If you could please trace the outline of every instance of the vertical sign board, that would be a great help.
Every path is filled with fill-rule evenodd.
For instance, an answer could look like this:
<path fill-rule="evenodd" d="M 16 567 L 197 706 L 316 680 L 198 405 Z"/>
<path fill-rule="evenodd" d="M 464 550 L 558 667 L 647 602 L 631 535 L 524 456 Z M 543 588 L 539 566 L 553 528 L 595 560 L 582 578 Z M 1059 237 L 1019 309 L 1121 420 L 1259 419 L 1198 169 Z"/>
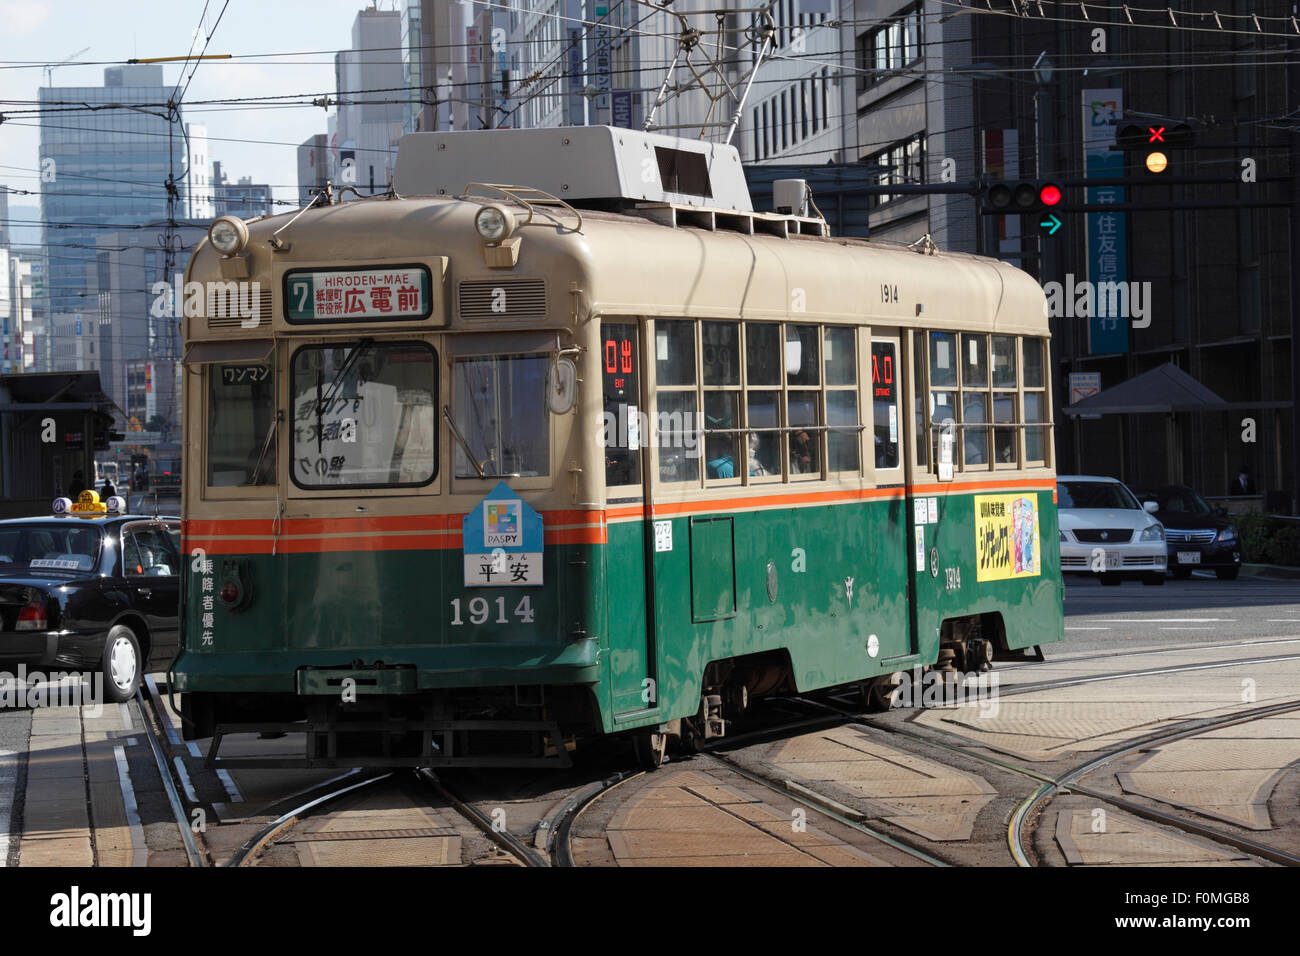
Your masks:
<path fill-rule="evenodd" d="M 609 11 L 607 3 L 594 4 L 594 17 L 601 22 L 591 30 L 595 45 L 594 49 L 595 85 L 596 90 L 595 105 L 598 110 L 609 111 L 611 107 L 612 67 L 612 53 L 610 41 L 610 29 L 605 21 Z"/>
<path fill-rule="evenodd" d="M 613 90 L 612 95 L 612 126 L 630 129 L 633 128 L 633 105 L 632 98 L 633 94 L 631 90 Z"/>
<path fill-rule="evenodd" d="M 1089 354 L 1127 353 L 1129 349 L 1128 318 L 1117 314 L 1121 297 L 1099 294 L 1101 283 L 1121 283 L 1127 280 L 1126 216 L 1122 212 L 1086 213 L 1086 226 L 1088 277 L 1093 289 L 1093 304 L 1089 324 Z M 1083 90 L 1083 136 L 1085 173 L 1088 180 L 1121 177 L 1124 171 L 1123 153 L 1109 149 L 1115 144 L 1117 124 L 1123 112 L 1123 95 L 1120 89 Z M 1086 188 L 1086 203 L 1091 204 L 1123 203 L 1126 196 L 1122 186 L 1098 186 Z"/>
<path fill-rule="evenodd" d="M 586 101 L 584 96 L 585 84 L 583 39 L 584 31 L 580 28 L 569 28 L 568 35 L 566 74 L 566 81 L 568 120 L 568 125 L 586 125 Z"/>
<path fill-rule="evenodd" d="M 464 517 L 462 524 L 464 573 L 465 587 L 504 586 L 539 586 L 543 584 L 544 529 L 541 517 L 502 481 Z"/>

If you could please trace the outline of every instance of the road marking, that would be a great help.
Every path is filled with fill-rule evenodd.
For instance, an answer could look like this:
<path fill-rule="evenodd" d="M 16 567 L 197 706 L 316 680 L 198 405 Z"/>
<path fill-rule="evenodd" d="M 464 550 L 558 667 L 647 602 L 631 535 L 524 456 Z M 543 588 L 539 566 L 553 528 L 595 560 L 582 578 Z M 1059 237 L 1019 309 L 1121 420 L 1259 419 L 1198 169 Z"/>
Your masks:
<path fill-rule="evenodd" d="M 1146 624 L 1173 623 L 1181 624 L 1188 623 L 1236 623 L 1236 619 L 1206 618 L 1131 618 L 1127 619 L 1094 619 L 1098 623 Z"/>
<path fill-rule="evenodd" d="M 1267 619 L 1266 622 L 1271 623 L 1300 623 L 1300 619 Z"/>
<path fill-rule="evenodd" d="M 0 748 L 0 868 L 7 866 L 10 844 L 11 815 L 16 782 L 18 761 L 16 752 Z"/>
<path fill-rule="evenodd" d="M 118 775 L 133 849 L 133 867 L 143 867 L 147 865 L 148 850 L 138 811 L 138 805 L 130 777 L 128 764 L 124 746 L 116 746 L 114 750 Z"/>

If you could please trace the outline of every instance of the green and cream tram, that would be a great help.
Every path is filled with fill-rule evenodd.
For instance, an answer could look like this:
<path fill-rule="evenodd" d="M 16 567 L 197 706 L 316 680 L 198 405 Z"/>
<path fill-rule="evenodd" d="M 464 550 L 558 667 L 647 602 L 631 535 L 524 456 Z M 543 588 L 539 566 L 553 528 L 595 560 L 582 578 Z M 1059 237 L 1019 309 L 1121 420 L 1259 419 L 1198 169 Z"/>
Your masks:
<path fill-rule="evenodd" d="M 252 729 L 307 731 L 306 763 L 561 763 L 575 738 L 626 732 L 657 754 L 667 739 L 717 737 L 755 696 L 858 683 L 884 703 L 897 674 L 919 667 L 972 671 L 1063 637 L 1044 294 L 1025 273 L 995 260 L 830 236 L 820 217 L 752 211 L 735 148 L 609 128 L 414 134 L 402 140 L 393 194 L 247 222 L 218 219 L 186 274 L 184 521 L 191 562 L 184 589 L 184 644 L 173 668 L 190 738 Z"/>

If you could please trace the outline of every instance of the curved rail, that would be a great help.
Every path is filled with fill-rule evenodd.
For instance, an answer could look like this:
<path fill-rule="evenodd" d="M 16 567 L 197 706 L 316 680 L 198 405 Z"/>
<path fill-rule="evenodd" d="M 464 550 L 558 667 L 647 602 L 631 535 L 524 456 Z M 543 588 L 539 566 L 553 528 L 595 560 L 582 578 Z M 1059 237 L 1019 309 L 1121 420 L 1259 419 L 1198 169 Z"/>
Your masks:
<path fill-rule="evenodd" d="M 243 845 L 226 865 L 232 867 L 238 867 L 246 865 L 266 843 L 295 824 L 301 818 L 317 808 L 333 802 L 347 794 L 392 777 L 392 772 L 374 776 L 327 793 L 315 798 L 300 806 L 288 811 L 270 823 L 247 841 Z"/>
<path fill-rule="evenodd" d="M 547 836 L 545 841 L 554 867 L 575 867 L 570 845 L 570 834 L 572 826 L 583 811 L 597 799 L 620 785 L 645 773 L 639 770 L 617 772 L 609 777 L 589 785 L 571 796 L 561 804 L 557 811 L 547 817 L 539 826 L 539 831 L 544 831 Z"/>
<path fill-rule="evenodd" d="M 1134 814 L 1207 838 L 1230 845 L 1259 857 L 1290 866 L 1300 866 L 1300 857 L 1252 840 L 1206 826 L 1193 821 L 1078 785 L 1077 780 L 1112 762 L 1134 752 L 1183 739 L 1199 736 L 1207 732 L 1280 714 L 1300 710 L 1300 699 L 1287 702 L 1239 711 L 1201 724 L 1195 727 L 1151 735 L 1106 752 L 1042 785 L 1018 806 L 1008 825 L 1007 835 L 1012 854 L 1019 866 L 1032 866 L 1025 848 L 1026 829 L 1024 825 L 1030 814 L 1054 794 L 1065 788 L 1111 804 Z"/>

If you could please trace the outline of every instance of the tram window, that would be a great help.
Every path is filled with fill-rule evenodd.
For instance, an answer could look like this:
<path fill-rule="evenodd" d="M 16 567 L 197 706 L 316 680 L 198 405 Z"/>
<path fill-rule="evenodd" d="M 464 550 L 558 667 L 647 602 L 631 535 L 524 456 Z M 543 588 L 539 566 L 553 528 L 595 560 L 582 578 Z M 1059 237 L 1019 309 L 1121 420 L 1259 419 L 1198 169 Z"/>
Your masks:
<path fill-rule="evenodd" d="M 994 335 L 992 339 L 993 373 L 993 385 L 997 388 L 1015 388 L 1017 384 L 1016 341 L 1015 336 L 1004 336 Z"/>
<path fill-rule="evenodd" d="M 467 357 L 456 360 L 454 375 L 454 420 L 486 477 L 538 477 L 550 475 L 550 427 L 543 395 L 551 357 L 540 353 Z M 455 477 L 460 478 L 478 478 L 478 472 L 463 446 L 455 442 Z"/>
<path fill-rule="evenodd" d="M 699 436 L 697 425 L 697 410 L 695 391 L 661 391 L 657 392 L 659 448 L 659 477 L 662 482 L 698 482 Z"/>
<path fill-rule="evenodd" d="M 689 321 L 659 320 L 655 326 L 656 354 L 656 380 L 658 386 L 695 386 L 695 342 L 694 323 Z"/>
<path fill-rule="evenodd" d="M 850 390 L 827 392 L 827 420 L 831 430 L 828 431 L 828 469 L 834 472 L 859 471 L 859 435 L 856 391 Z M 895 443 L 893 455 L 897 456 L 897 447 Z M 841 430 L 835 430 L 838 425 Z"/>
<path fill-rule="evenodd" d="M 915 424 L 916 465 L 923 467 L 928 466 L 930 445 L 927 434 L 925 411 L 926 407 L 925 364 L 926 347 L 925 332 L 915 330 L 912 341 Z"/>
<path fill-rule="evenodd" d="M 703 384 L 705 388 L 741 385 L 739 361 L 739 323 L 715 322 L 703 322 L 702 326 L 703 368 Z"/>
<path fill-rule="evenodd" d="M 827 459 L 829 472 L 860 471 L 860 435 L 857 396 L 855 329 L 841 327 L 829 327 L 824 330 L 823 356 L 825 365 L 827 426 Z"/>
<path fill-rule="evenodd" d="M 782 471 L 779 459 L 780 439 L 778 431 L 757 431 L 779 428 L 779 391 L 758 391 L 747 394 L 747 426 L 757 430 L 748 434 L 747 449 L 748 472 L 751 477 L 781 477 Z"/>
<path fill-rule="evenodd" d="M 270 366 L 265 364 L 214 365 L 207 366 L 209 403 L 207 413 L 207 484 L 211 487 L 244 487 L 274 484 L 276 479 L 276 443 L 272 428 L 275 417 L 274 376 Z"/>
<path fill-rule="evenodd" d="M 1035 338 L 1024 338 L 1022 342 L 1024 369 L 1024 387 L 1029 388 L 1042 388 L 1044 383 L 1043 340 Z M 1027 421 L 1037 420 L 1026 418 Z"/>
<path fill-rule="evenodd" d="M 1025 427 L 1026 463 L 1045 463 L 1044 440 L 1044 428 L 1040 427 Z M 1024 391 L 1024 422 L 1029 423 L 1044 421 L 1044 392 Z"/>
<path fill-rule="evenodd" d="M 779 387 L 781 383 L 780 329 L 778 325 L 748 323 L 745 328 L 746 344 L 746 370 L 748 387 Z"/>
<path fill-rule="evenodd" d="M 962 346 L 962 388 L 979 387 L 988 388 L 987 343 L 987 336 L 980 334 L 963 334 L 961 338 Z"/>
<path fill-rule="evenodd" d="M 931 332 L 930 337 L 930 384 L 932 388 L 941 387 L 956 387 L 957 381 L 956 334 L 941 332 Z"/>
<path fill-rule="evenodd" d="M 696 322 L 683 320 L 657 320 L 655 324 L 657 432 L 659 436 L 659 478 L 665 482 L 693 482 L 699 479 L 700 427 L 696 382 Z"/>
<path fill-rule="evenodd" d="M 963 462 L 965 466 L 988 466 L 988 437 L 987 428 L 971 427 L 988 421 L 987 406 L 987 393 L 980 391 L 963 391 L 963 421 L 966 426 L 962 431 L 964 436 Z"/>
<path fill-rule="evenodd" d="M 827 327 L 825 331 L 824 356 L 826 380 L 826 386 L 843 386 L 856 384 L 856 357 L 854 345 L 854 329 L 842 327 Z"/>
<path fill-rule="evenodd" d="M 306 346 L 294 353 L 291 380 L 293 425 L 291 435 L 291 475 L 301 488 L 390 487 L 426 485 L 434 478 L 436 467 L 436 357 L 432 348 L 420 343 L 370 344 L 354 343 L 346 345 Z"/>
<path fill-rule="evenodd" d="M 711 479 L 730 479 L 738 476 L 738 433 L 735 429 L 739 420 L 740 392 L 706 391 L 704 396 L 705 402 L 705 452 L 706 476 Z"/>
<path fill-rule="evenodd" d="M 994 450 L 997 464 L 1017 464 L 1016 429 L 1008 428 L 994 428 Z M 1017 395 L 1013 392 L 993 392 L 994 423 L 1013 423 L 1016 419 L 1015 408 Z"/>
<path fill-rule="evenodd" d="M 785 352 L 787 385 L 792 386 L 808 386 L 817 387 L 820 383 L 820 372 L 818 360 L 818 348 L 819 330 L 817 326 L 786 326 L 786 348 Z"/>
<path fill-rule="evenodd" d="M 898 448 L 899 444 L 900 412 L 897 352 L 896 347 L 892 342 L 872 342 L 872 385 L 874 428 L 873 440 L 875 466 L 879 469 L 895 468 L 900 464 Z"/>
<path fill-rule="evenodd" d="M 600 328 L 603 347 L 602 373 L 605 419 L 604 436 L 607 486 L 633 485 L 641 482 L 639 445 L 648 437 L 640 434 L 641 429 L 636 330 L 635 324 L 607 323 Z"/>
<path fill-rule="evenodd" d="M 819 474 L 821 469 L 819 450 L 821 432 L 814 427 L 809 431 L 801 426 L 818 426 L 818 393 L 813 391 L 791 391 L 787 393 L 788 409 L 788 422 L 790 427 L 789 450 L 790 474 Z"/>
<path fill-rule="evenodd" d="M 930 397 L 930 420 L 932 424 L 930 439 L 931 452 L 936 462 L 938 461 L 938 445 L 940 429 L 933 427 L 955 422 L 957 418 L 955 409 L 956 393 L 951 391 L 932 390 Z"/>

